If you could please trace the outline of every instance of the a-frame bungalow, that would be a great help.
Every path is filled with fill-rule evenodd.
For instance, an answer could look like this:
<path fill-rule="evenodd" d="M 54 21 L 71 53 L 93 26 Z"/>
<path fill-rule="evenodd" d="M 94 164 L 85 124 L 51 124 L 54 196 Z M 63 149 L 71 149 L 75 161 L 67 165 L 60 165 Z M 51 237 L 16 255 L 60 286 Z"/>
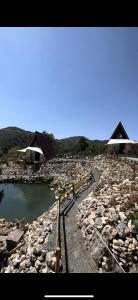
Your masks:
<path fill-rule="evenodd" d="M 56 153 L 55 149 L 54 144 L 51 138 L 50 138 L 45 134 L 35 131 L 34 135 L 31 142 L 29 146 L 24 149 L 17 151 L 25 152 L 26 154 L 25 158 L 26 158 L 27 161 L 36 162 L 43 162 L 51 159 L 55 157 Z"/>
<path fill-rule="evenodd" d="M 110 153 L 116 153 L 118 155 L 126 155 L 134 157 L 138 157 L 135 144 L 131 143 L 131 140 L 130 140 L 128 135 L 121 122 L 120 121 L 112 134 L 110 138 L 110 141 L 115 140 L 117 140 L 110 143 L 112 144 L 109 143 L 107 149 L 108 149 L 107 152 Z M 119 142 L 120 139 L 120 144 Z"/>

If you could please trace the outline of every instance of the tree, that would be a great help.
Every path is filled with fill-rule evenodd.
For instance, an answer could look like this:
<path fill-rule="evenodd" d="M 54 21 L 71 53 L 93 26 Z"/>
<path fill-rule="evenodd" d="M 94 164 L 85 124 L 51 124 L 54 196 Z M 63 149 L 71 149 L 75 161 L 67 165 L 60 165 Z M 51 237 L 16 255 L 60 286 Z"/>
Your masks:
<path fill-rule="evenodd" d="M 78 145 L 78 151 L 80 152 L 84 152 L 86 150 L 89 145 L 85 137 L 81 137 L 79 140 Z"/>
<path fill-rule="evenodd" d="M 48 133 L 47 131 L 43 131 L 42 134 L 48 135 L 46 136 L 53 142 L 55 142 L 55 137 L 53 133 Z"/>

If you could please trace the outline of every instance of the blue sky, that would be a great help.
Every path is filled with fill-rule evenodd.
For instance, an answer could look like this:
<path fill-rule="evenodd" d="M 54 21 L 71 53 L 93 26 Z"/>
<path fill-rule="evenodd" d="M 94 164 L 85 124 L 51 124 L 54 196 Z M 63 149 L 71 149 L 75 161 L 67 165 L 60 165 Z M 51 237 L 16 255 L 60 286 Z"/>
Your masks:
<path fill-rule="evenodd" d="M 29 28 L 0 28 L 0 128 L 11 126 L 15 126 L 32 131 L 41 131 L 45 130 L 54 133 L 56 138 L 61 138 L 78 135 L 83 135 L 91 139 L 109 139 L 118 122 L 122 121 L 127 132 L 131 139 L 138 139 L 138 32 L 138 28 L 98 28 L 93 27 L 89 28 Z"/>

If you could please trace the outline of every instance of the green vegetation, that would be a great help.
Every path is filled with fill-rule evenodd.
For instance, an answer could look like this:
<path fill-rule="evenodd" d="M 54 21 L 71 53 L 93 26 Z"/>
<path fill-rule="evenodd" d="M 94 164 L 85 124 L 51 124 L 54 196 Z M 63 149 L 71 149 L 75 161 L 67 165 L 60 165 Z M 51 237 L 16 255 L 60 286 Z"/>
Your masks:
<path fill-rule="evenodd" d="M 87 148 L 88 148 L 89 145 L 86 138 L 85 137 L 81 137 L 78 142 L 76 146 L 76 150 L 75 148 L 76 152 L 76 154 L 79 153 L 85 153 Z"/>
<path fill-rule="evenodd" d="M 128 217 L 132 222 L 134 225 L 138 226 L 138 212 L 130 212 Z"/>
<path fill-rule="evenodd" d="M 49 184 L 54 180 L 54 177 L 52 176 L 50 176 L 48 177 L 46 182 Z"/>
<path fill-rule="evenodd" d="M 42 134 L 44 134 L 53 142 L 55 142 L 55 137 L 53 133 L 48 133 L 47 131 L 43 131 Z"/>
<path fill-rule="evenodd" d="M 60 156 L 92 156 L 104 153 L 105 149 L 105 145 L 106 141 L 92 140 L 82 136 L 68 137 L 70 138 L 60 139 L 61 140 L 56 139 L 52 133 L 48 133 L 47 131 L 43 131 L 42 133 L 47 135 L 53 142 L 55 146 L 57 157 Z M 6 161 L 9 159 L 18 160 L 23 158 L 24 154 L 21 153 L 16 150 L 27 147 L 30 143 L 32 139 L 33 135 L 33 133 L 16 127 L 6 127 L 8 128 L 0 129 L 0 157 L 1 161 Z"/>
<path fill-rule="evenodd" d="M 6 127 L 8 128 L 0 129 L 0 147 L 2 151 L 6 151 L 6 150 L 11 148 L 12 147 L 18 146 L 20 147 L 24 147 L 30 143 L 32 138 L 33 133 L 16 127 Z"/>
<path fill-rule="evenodd" d="M 3 154 L 2 159 L 2 160 L 6 162 L 6 161 L 10 160 L 19 161 L 17 160 L 23 159 L 24 156 L 25 155 L 21 152 L 16 151 L 20 148 L 18 147 L 14 147 L 10 148 L 7 152 Z"/>
<path fill-rule="evenodd" d="M 64 155 L 71 156 L 88 156 L 88 155 L 92 156 L 100 154 L 105 152 L 105 143 L 108 141 L 102 141 L 96 140 L 92 141 L 84 137 L 78 136 L 74 137 L 72 137 L 64 139 L 58 140 L 56 140 L 56 146 L 57 154 L 60 156 L 66 156 Z"/>

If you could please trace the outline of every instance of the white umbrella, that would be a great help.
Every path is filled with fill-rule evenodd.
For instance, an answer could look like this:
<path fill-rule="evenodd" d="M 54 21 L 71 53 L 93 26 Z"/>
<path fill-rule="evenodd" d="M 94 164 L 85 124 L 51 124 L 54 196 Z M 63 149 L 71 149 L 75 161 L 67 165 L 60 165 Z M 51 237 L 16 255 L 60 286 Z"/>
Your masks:
<path fill-rule="evenodd" d="M 125 139 L 110 139 L 106 145 L 113 144 L 134 144 L 138 142 L 131 141 L 133 140 Z"/>
<path fill-rule="evenodd" d="M 41 148 L 37 147 L 26 147 L 26 148 L 19 150 L 16 151 L 22 152 L 26 152 L 27 150 L 31 150 L 37 152 L 41 154 L 43 154 L 43 152 Z"/>

